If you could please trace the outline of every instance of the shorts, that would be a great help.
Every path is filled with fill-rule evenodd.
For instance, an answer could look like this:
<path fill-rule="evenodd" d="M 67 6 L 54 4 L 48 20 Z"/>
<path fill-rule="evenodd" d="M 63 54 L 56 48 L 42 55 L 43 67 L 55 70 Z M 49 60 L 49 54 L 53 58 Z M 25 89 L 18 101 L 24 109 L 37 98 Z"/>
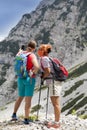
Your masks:
<path fill-rule="evenodd" d="M 18 95 L 22 97 L 27 96 L 33 96 L 35 85 L 36 80 L 37 79 L 28 77 L 26 78 L 19 78 L 17 79 L 18 89 Z"/>
<path fill-rule="evenodd" d="M 61 94 L 62 86 L 62 82 L 58 81 L 54 81 L 54 84 L 52 80 L 51 79 L 51 83 L 50 81 L 49 85 L 47 85 L 49 88 L 50 96 L 60 96 Z"/>

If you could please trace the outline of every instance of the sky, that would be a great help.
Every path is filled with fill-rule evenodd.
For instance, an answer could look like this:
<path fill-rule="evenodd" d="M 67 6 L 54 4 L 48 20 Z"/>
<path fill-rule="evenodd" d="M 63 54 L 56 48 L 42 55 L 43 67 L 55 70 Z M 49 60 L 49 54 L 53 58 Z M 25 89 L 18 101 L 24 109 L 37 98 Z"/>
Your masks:
<path fill-rule="evenodd" d="M 4 38 L 8 36 L 10 30 L 19 22 L 22 17 L 22 15 L 26 14 L 27 13 L 31 13 L 29 12 L 34 11 L 40 2 L 41 1 L 43 0 L 0 0 L 0 41 L 4 39 Z"/>

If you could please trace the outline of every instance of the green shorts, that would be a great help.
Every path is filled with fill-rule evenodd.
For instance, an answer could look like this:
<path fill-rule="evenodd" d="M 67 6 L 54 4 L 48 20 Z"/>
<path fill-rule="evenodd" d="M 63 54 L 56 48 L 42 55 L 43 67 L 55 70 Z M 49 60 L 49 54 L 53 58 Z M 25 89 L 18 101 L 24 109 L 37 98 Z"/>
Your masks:
<path fill-rule="evenodd" d="M 28 96 L 33 96 L 35 85 L 36 79 L 34 78 L 26 77 L 28 78 L 23 79 L 25 78 L 18 78 L 17 82 L 18 86 L 18 92 L 19 96 L 23 96 L 21 97 Z"/>

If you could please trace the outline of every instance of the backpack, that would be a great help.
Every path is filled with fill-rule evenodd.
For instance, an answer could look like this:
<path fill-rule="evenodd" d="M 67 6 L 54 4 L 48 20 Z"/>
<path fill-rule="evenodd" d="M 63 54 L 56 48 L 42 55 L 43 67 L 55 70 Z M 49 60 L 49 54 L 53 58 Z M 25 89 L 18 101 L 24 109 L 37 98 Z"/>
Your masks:
<path fill-rule="evenodd" d="M 31 54 L 29 53 L 21 53 L 18 55 L 16 55 L 15 60 L 14 69 L 17 76 L 21 78 L 25 78 L 28 77 L 28 72 L 26 68 L 27 64 L 27 56 Z"/>
<path fill-rule="evenodd" d="M 52 74 L 54 80 L 57 81 L 65 81 L 68 77 L 68 71 L 61 63 L 58 59 L 55 58 L 51 59 L 53 58 L 49 58 L 53 66 L 53 70 L 54 72 Z"/>

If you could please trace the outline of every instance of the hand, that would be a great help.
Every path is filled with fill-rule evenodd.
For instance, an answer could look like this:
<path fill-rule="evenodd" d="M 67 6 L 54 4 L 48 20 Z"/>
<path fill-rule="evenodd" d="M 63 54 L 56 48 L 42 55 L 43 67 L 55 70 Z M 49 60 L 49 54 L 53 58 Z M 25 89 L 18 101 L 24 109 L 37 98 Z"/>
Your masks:
<path fill-rule="evenodd" d="M 32 77 L 33 73 L 31 69 L 29 72 L 29 76 Z"/>
<path fill-rule="evenodd" d="M 42 79 L 44 76 L 44 72 L 42 72 L 40 78 Z"/>
<path fill-rule="evenodd" d="M 41 85 L 44 85 L 44 78 L 41 78 Z"/>

